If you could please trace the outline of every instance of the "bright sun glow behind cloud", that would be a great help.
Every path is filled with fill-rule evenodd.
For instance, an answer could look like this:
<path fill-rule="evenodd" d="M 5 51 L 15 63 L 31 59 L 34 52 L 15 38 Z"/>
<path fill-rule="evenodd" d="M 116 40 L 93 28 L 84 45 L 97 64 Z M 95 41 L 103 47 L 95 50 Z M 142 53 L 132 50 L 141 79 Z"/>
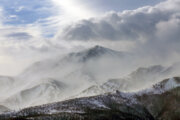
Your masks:
<path fill-rule="evenodd" d="M 61 18 L 65 19 L 69 21 L 69 20 L 73 21 L 74 20 L 85 19 L 89 19 L 87 18 L 93 17 L 97 15 L 97 10 L 96 12 L 89 8 L 83 3 L 77 0 L 76 1 L 70 0 L 64 0 L 66 1 L 58 0 L 52 0 L 53 3 L 58 7 L 59 7 L 59 13 L 61 17 Z"/>

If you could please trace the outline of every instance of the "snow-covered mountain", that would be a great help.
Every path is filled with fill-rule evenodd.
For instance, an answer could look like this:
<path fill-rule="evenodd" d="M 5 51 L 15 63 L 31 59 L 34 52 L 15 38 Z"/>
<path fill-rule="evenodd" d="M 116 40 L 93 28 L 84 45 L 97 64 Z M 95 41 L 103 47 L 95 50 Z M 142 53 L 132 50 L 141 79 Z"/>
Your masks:
<path fill-rule="evenodd" d="M 5 105 L 9 108 L 13 109 L 17 109 L 19 107 L 24 107 L 38 105 L 41 103 L 39 102 L 44 103 L 54 102 L 60 97 L 58 96 L 62 96 L 62 98 L 64 93 L 65 95 L 65 92 L 67 85 L 59 81 L 52 79 L 48 78 L 50 79 L 45 80 L 41 83 L 35 85 L 29 88 L 20 89 L 20 90 L 16 92 L 12 95 L 10 96 L 2 102 L 4 106 Z"/>
<path fill-rule="evenodd" d="M 19 119 L 19 118 L 23 119 L 27 119 L 31 118 L 32 120 L 39 119 L 68 119 L 68 120 L 72 119 L 76 120 L 83 119 L 81 120 L 110 119 L 108 120 L 118 119 L 127 120 L 125 119 L 142 120 L 154 120 L 158 119 L 169 120 L 176 120 L 180 119 L 179 104 L 180 94 L 179 96 L 180 88 L 180 77 L 174 77 L 169 79 L 164 80 L 150 87 L 150 88 L 139 91 L 138 92 L 128 93 L 117 91 L 115 93 L 99 95 L 100 96 L 87 97 L 69 100 L 61 102 L 34 107 L 24 109 L 16 112 L 12 112 L 0 115 L 0 119 L 4 119 L 4 120 L 12 118 Z"/>
<path fill-rule="evenodd" d="M 128 55 L 127 54 L 127 53 L 122 52 L 113 50 L 111 49 L 102 47 L 97 45 L 97 46 L 94 47 L 84 51 L 76 53 L 72 53 L 68 56 L 71 57 L 78 58 L 78 61 L 81 62 L 86 62 L 90 60 L 95 59 L 95 60 L 103 56 L 114 57 L 112 58 L 117 57 L 121 57 L 121 58 Z"/>
<path fill-rule="evenodd" d="M 67 76 L 68 74 L 76 72 L 79 70 L 82 72 L 82 71 L 86 71 L 91 72 L 94 70 L 102 68 L 104 66 L 109 67 L 107 63 L 106 65 L 105 62 L 108 62 L 117 60 L 125 58 L 125 56 L 128 56 L 128 53 L 126 53 L 118 51 L 113 50 L 99 46 L 95 46 L 95 47 L 82 51 L 74 53 L 71 53 L 63 57 L 57 57 L 41 61 L 35 63 L 26 69 L 20 76 L 21 77 L 27 77 L 31 79 L 33 76 L 33 79 L 38 78 L 55 77 L 62 78 L 63 76 Z M 94 69 L 92 68 L 95 67 Z"/>
<path fill-rule="evenodd" d="M 14 77 L 0 77 L 0 103 L 3 107 L 8 109 L 15 110 L 27 107 L 49 103 L 54 102 L 65 100 L 72 98 L 88 96 L 97 95 L 104 93 L 115 92 L 116 90 L 123 91 L 136 91 L 148 87 L 154 83 L 162 79 L 173 76 L 171 75 L 179 68 L 175 65 L 168 67 L 164 67 L 159 65 L 146 68 L 139 68 L 131 73 L 127 74 L 128 69 L 126 68 L 129 64 L 131 67 L 131 63 L 127 64 L 127 59 L 131 58 L 133 54 L 113 50 L 99 46 L 95 46 L 95 47 L 78 52 L 71 53 L 67 55 L 48 59 L 34 63 L 18 76 Z"/>
<path fill-rule="evenodd" d="M 98 95 L 104 93 L 110 92 L 114 92 L 117 90 L 127 92 L 133 91 L 137 91 L 141 89 L 149 87 L 151 85 L 156 83 L 162 79 L 164 79 L 170 77 L 173 71 L 172 66 L 170 71 L 170 67 L 164 67 L 160 65 L 154 65 L 156 66 L 145 67 L 147 68 L 143 67 L 139 68 L 131 73 L 125 77 L 117 79 L 111 79 L 106 82 L 103 83 L 98 85 L 92 85 L 92 86 L 88 88 L 83 91 L 78 95 L 75 97 L 91 96 Z"/>
<path fill-rule="evenodd" d="M 78 93 L 92 85 L 96 84 L 102 80 L 107 80 L 103 78 L 116 77 L 114 76 L 118 74 L 112 70 L 113 66 L 110 63 L 113 61 L 119 61 L 125 58 L 128 54 L 99 46 L 95 46 L 95 47 L 78 52 L 69 54 L 63 57 L 56 57 L 41 61 L 35 63 L 29 67 L 21 74 L 15 78 L 6 77 L 1 79 L 0 80 L 0 84 L 2 81 L 2 89 L 5 90 L 3 87 L 7 87 L 8 93 L 4 98 L 3 95 L 1 100 L 0 98 L 0 104 L 5 106 L 11 109 L 18 109 L 24 107 L 32 106 L 66 99 L 67 98 Z M 3 79 L 9 79 L 5 81 L 8 83 L 3 82 L 3 81 Z M 111 72 L 113 74 L 105 74 Z M 16 79 L 15 81 L 12 79 Z"/>

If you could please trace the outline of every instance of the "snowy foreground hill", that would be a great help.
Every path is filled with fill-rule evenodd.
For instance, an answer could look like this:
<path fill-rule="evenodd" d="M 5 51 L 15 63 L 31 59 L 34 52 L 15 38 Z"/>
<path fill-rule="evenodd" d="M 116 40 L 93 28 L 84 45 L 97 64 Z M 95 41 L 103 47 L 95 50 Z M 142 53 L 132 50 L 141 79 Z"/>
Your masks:
<path fill-rule="evenodd" d="M 113 93 L 108 93 L 96 96 L 79 98 L 68 100 L 61 102 L 59 102 L 23 109 L 19 111 L 5 113 L 0 115 L 0 119 L 5 120 L 180 120 L 180 77 L 174 77 L 169 79 L 166 79 L 154 85 L 150 88 L 142 90 L 138 92 L 125 93 L 123 92 L 117 91 Z"/>

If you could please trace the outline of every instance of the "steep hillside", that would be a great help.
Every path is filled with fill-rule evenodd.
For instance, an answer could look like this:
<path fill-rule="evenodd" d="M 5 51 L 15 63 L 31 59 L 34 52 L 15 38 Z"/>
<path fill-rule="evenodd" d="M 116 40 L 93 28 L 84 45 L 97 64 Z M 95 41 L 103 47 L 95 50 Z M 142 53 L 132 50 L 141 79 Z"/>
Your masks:
<path fill-rule="evenodd" d="M 63 119 L 72 120 L 70 119 L 79 120 L 79 119 L 86 120 L 100 120 L 104 119 L 113 120 L 130 120 L 128 119 L 137 120 L 151 120 L 155 119 L 160 120 L 179 120 L 180 118 L 179 113 L 180 115 L 180 93 L 179 95 L 180 89 L 180 77 L 174 77 L 176 78 L 167 79 L 155 85 L 150 88 L 134 93 L 125 93 L 118 91 L 112 94 L 106 94 L 97 96 L 74 99 L 56 103 L 50 104 L 29 108 L 24 109 L 19 111 L 0 115 L 0 119 L 23 119 L 42 120 L 40 119 L 46 120 L 51 119 L 51 120 L 59 119 Z"/>

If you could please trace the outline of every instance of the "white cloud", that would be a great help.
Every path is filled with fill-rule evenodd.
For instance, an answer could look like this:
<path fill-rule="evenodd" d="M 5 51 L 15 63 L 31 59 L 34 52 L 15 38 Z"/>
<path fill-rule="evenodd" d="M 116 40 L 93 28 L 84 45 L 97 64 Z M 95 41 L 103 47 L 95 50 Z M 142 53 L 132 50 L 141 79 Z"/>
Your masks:
<path fill-rule="evenodd" d="M 0 61 L 0 75 L 16 75 L 20 73 L 20 72 L 30 64 L 35 61 L 46 58 L 47 57 L 55 54 L 59 49 L 63 49 L 60 44 L 56 45 L 51 43 L 51 39 L 50 38 L 46 38 L 44 37 L 41 29 L 43 28 L 37 24 L 17 25 L 10 25 L 4 24 L 4 18 L 3 9 L 1 9 L 0 12 Z"/>
<path fill-rule="evenodd" d="M 68 3 L 63 6 L 68 8 L 63 8 L 66 12 L 67 13 L 64 18 L 59 17 L 59 15 L 50 17 L 44 20 L 39 20 L 32 24 L 30 24 L 21 26 L 3 25 L 3 19 L 0 19 L 0 57 L 3 58 L 0 64 L 4 64 L 5 60 L 10 58 L 13 59 L 10 63 L 14 60 L 17 62 L 21 59 L 24 59 L 25 63 L 29 63 L 28 59 L 35 58 L 36 60 L 50 54 L 57 54 L 56 52 L 60 50 L 64 50 L 65 48 L 82 47 L 92 46 L 97 44 L 116 49 L 123 50 L 130 50 L 139 54 L 142 54 L 149 59 L 148 56 L 152 59 L 156 57 L 162 57 L 173 53 L 174 54 L 180 52 L 179 44 L 180 30 L 180 0 L 169 0 L 154 6 L 147 6 L 133 10 L 125 11 L 117 13 L 118 12 L 110 12 L 100 17 L 95 17 L 88 20 L 82 20 L 69 25 L 62 29 L 62 18 L 66 23 L 66 19 L 72 21 L 71 15 L 76 15 L 72 17 L 78 17 L 78 19 L 90 17 L 95 14 L 82 6 L 78 9 L 72 7 L 70 11 L 66 11 L 70 6 L 78 6 L 78 2 L 76 3 Z M 44 35 L 52 31 L 53 29 L 59 27 L 60 30 L 57 34 L 55 39 L 49 38 L 45 38 Z M 3 18 L 3 9 L 0 9 L 0 18 Z M 62 6 L 60 1 L 58 6 Z M 58 3 L 58 1 L 54 1 L 54 3 Z M 16 64 L 20 66 L 22 64 Z"/>
<path fill-rule="evenodd" d="M 103 17 L 98 19 L 96 18 L 88 20 L 83 20 L 77 23 L 68 26 L 63 30 L 61 30 L 57 36 L 57 39 L 68 40 L 80 40 L 84 41 L 91 40 L 95 41 L 100 40 L 109 40 L 111 41 L 116 40 L 114 41 L 121 40 L 136 40 L 149 39 L 157 32 L 156 25 L 162 22 L 164 22 L 168 21 L 178 14 L 180 13 L 179 4 L 180 6 L 180 1 L 176 0 L 170 0 L 165 2 L 164 2 L 152 7 L 150 6 L 143 7 L 135 10 L 120 12 L 121 13 L 112 12 L 107 14 Z M 168 7 L 163 7 L 166 6 Z M 175 18 L 178 19 L 180 18 Z"/>
<path fill-rule="evenodd" d="M 3 9 L 0 5 L 0 26 L 1 28 L 2 24 L 4 18 L 3 13 Z"/>
<path fill-rule="evenodd" d="M 14 11 L 18 12 L 22 11 L 25 7 L 24 6 L 20 6 Z"/>
<path fill-rule="evenodd" d="M 121 50 L 127 50 L 136 54 L 140 59 L 145 59 L 143 60 L 147 62 L 144 64 L 164 64 L 162 63 L 169 64 L 179 61 L 180 51 L 180 33 L 180 0 L 168 0 L 154 6 L 146 6 L 139 8 L 135 10 L 128 10 L 121 12 L 110 12 L 102 17 L 98 17 L 92 18 L 88 20 L 82 20 L 76 23 L 70 25 L 65 28 L 60 30 L 57 34 L 55 39 L 58 41 L 64 41 L 70 44 L 75 45 L 91 46 L 97 44 L 116 49 Z"/>

